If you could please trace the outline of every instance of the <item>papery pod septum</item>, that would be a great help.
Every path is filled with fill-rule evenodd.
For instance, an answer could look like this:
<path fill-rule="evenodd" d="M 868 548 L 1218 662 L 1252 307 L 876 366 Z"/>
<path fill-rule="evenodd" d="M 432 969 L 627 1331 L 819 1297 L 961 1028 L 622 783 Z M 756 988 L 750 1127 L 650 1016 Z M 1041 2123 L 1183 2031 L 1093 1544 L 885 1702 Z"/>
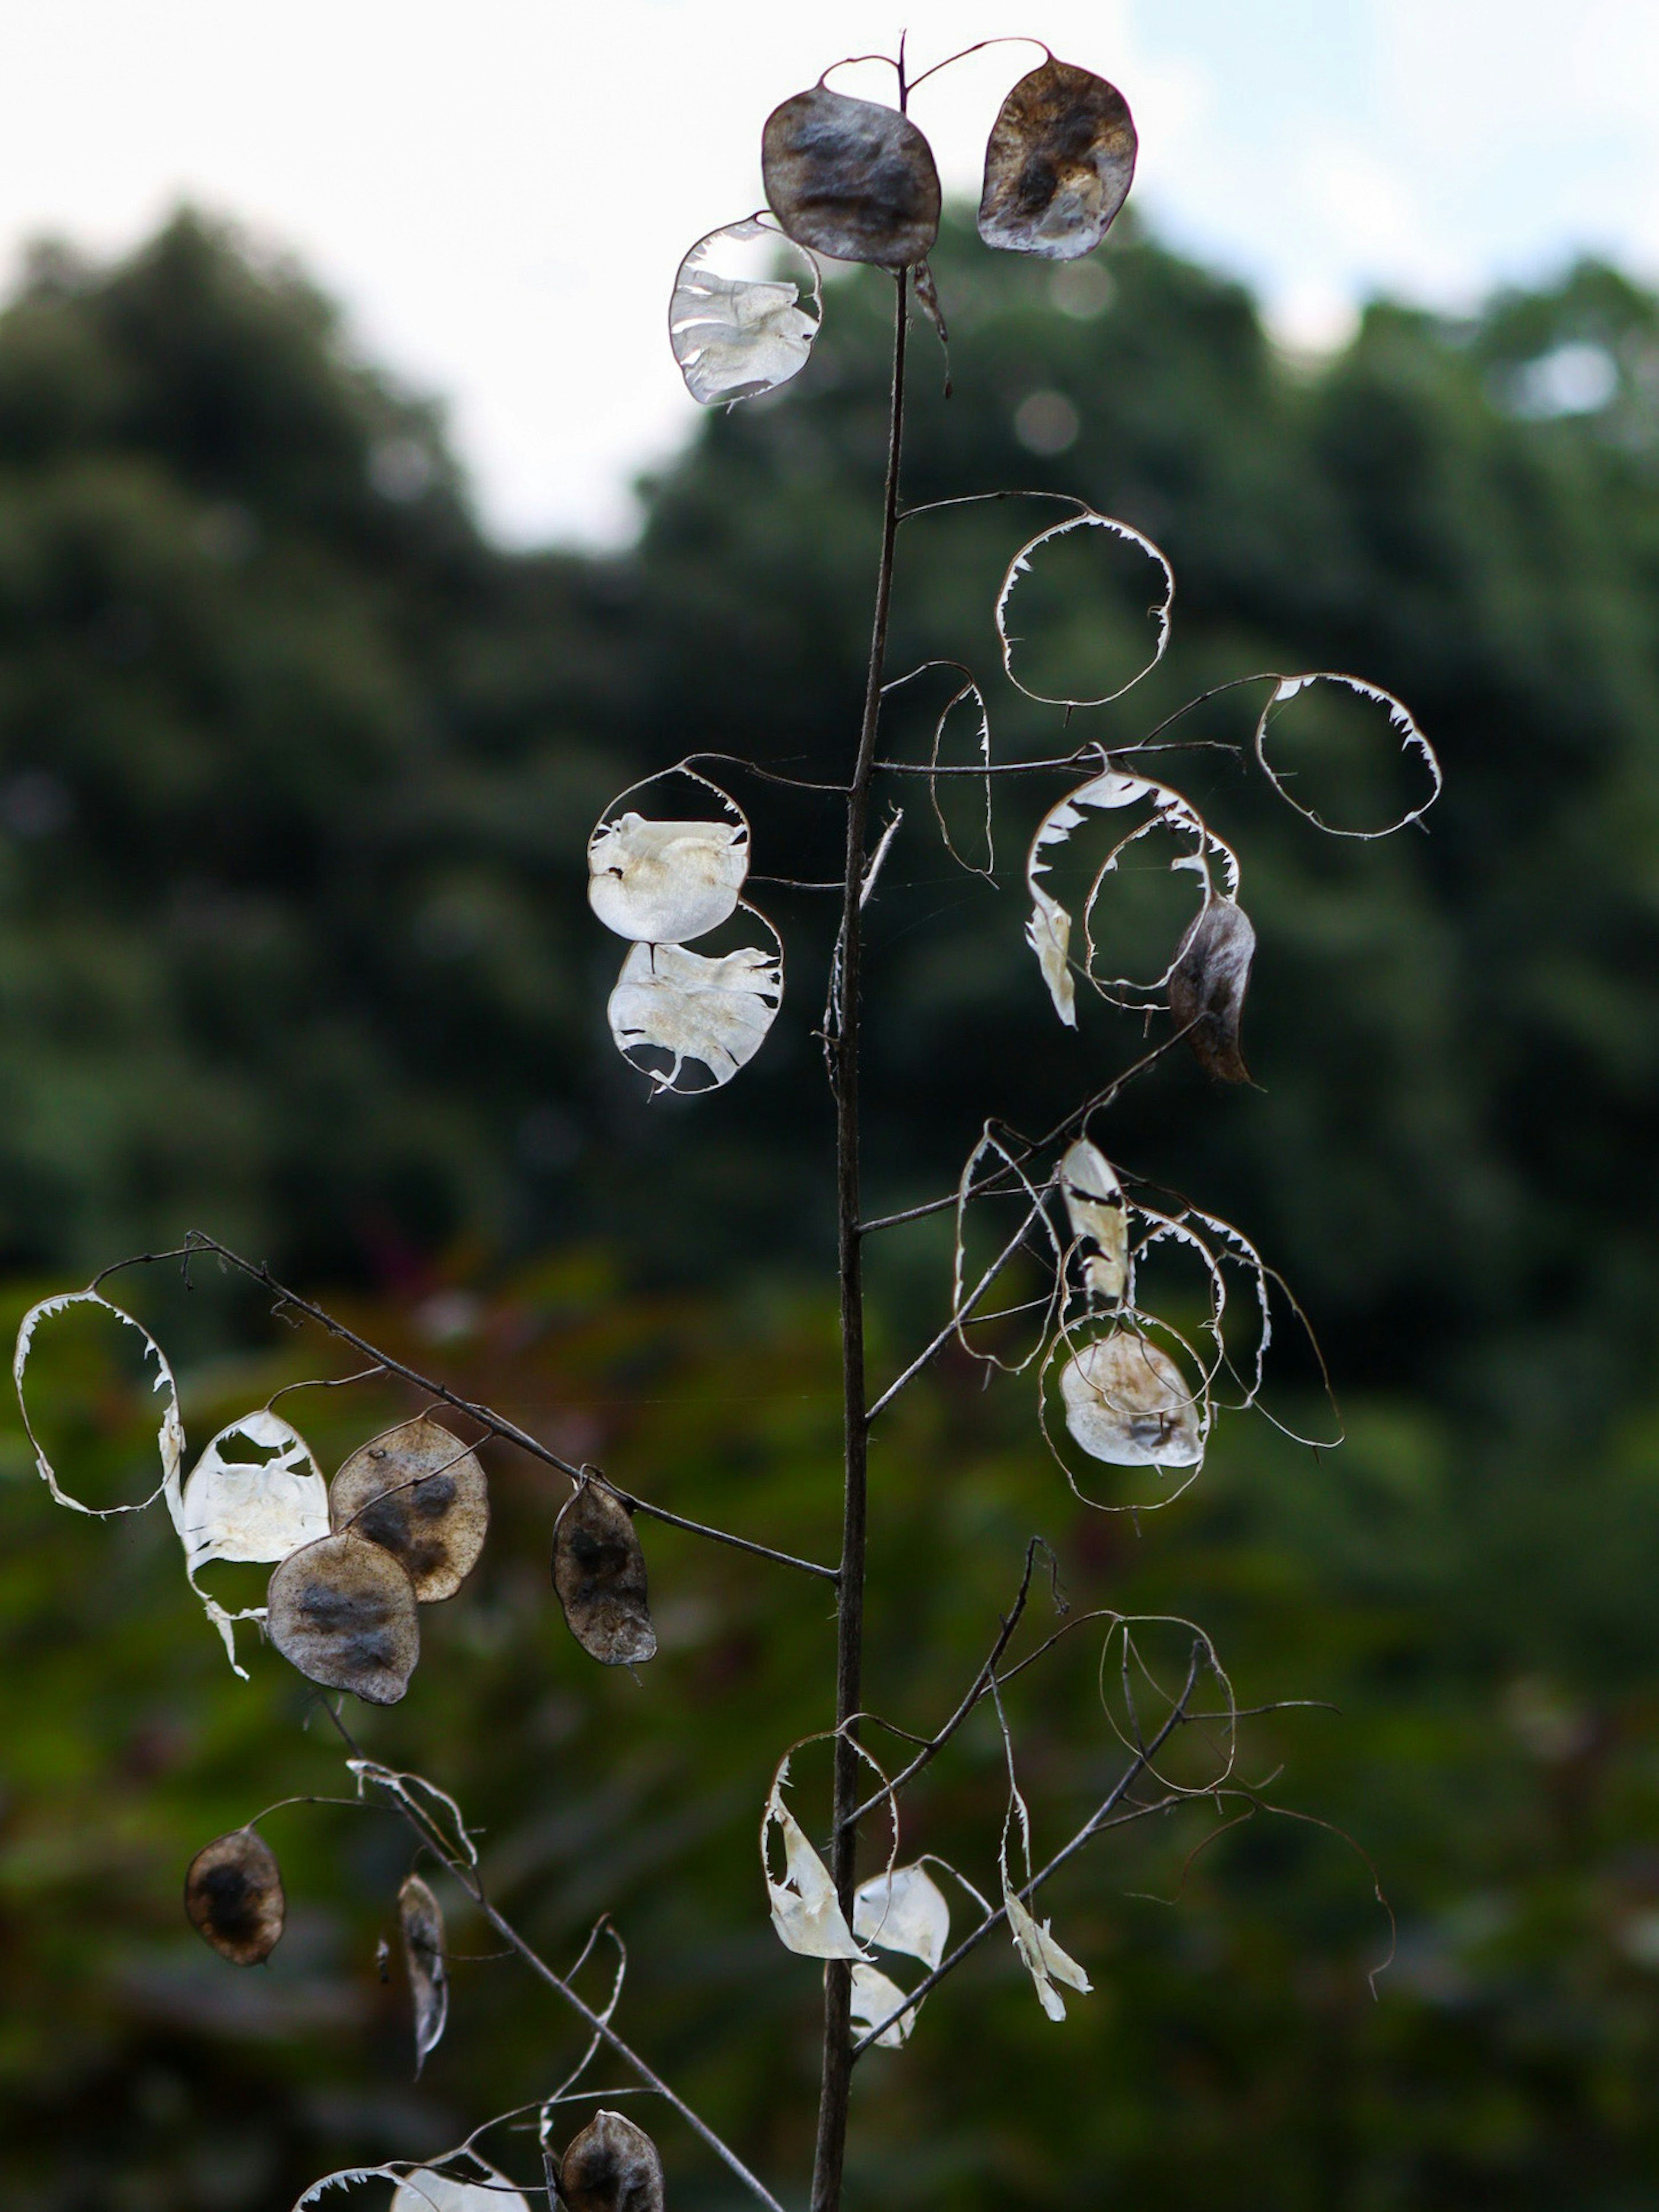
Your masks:
<path fill-rule="evenodd" d="M 897 270 L 923 260 L 937 239 L 942 198 L 932 149 L 916 126 L 894 108 L 844 95 L 820 85 L 785 100 L 769 117 L 763 134 L 763 175 L 769 203 L 785 232 L 797 243 L 833 258 L 869 263 Z"/>
<path fill-rule="evenodd" d="M 1017 83 L 1003 103 L 988 139 L 978 229 L 988 246 L 1061 261 L 1079 258 L 1097 246 L 1127 197 L 1134 170 L 1138 140 L 1127 102 L 1116 88 L 1093 72 L 1050 58 Z"/>
<path fill-rule="evenodd" d="M 302 1674 L 322 1686 L 349 1691 L 371 1704 L 389 1705 L 403 1698 L 419 1655 L 420 1633 L 416 1589 L 403 1564 L 388 1551 L 356 1534 L 337 1534 L 301 1548 L 282 1563 L 272 1576 L 268 1595 L 267 1631 L 274 1645 Z"/>

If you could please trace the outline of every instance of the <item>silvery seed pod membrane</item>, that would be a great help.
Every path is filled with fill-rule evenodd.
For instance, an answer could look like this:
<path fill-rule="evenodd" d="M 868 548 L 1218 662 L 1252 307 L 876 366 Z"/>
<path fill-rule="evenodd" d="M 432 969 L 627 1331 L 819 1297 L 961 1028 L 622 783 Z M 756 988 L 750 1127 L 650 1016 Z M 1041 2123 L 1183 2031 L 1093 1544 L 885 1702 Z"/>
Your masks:
<path fill-rule="evenodd" d="M 799 244 L 834 258 L 873 264 L 896 271 L 924 259 L 937 238 L 942 198 L 932 149 L 914 124 L 894 109 L 845 95 L 819 86 L 782 102 L 768 118 L 763 136 L 763 174 L 768 201 L 786 233 Z"/>

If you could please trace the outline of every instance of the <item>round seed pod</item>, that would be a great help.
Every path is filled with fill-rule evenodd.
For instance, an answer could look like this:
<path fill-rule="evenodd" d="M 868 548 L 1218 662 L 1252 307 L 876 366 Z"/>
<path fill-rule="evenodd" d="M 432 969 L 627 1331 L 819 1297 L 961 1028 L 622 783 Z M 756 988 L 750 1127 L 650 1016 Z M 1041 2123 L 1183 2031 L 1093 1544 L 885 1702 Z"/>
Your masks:
<path fill-rule="evenodd" d="M 403 1565 L 390 1552 L 357 1534 L 347 1533 L 323 1538 L 291 1553 L 273 1572 L 268 1593 L 267 1633 L 276 1648 L 304 1676 L 325 1686 L 349 1691 L 371 1704 L 389 1705 L 403 1698 L 419 1656 L 419 1631 L 415 1589 Z"/>
<path fill-rule="evenodd" d="M 941 201 L 939 180 L 931 149 L 915 125 L 895 109 L 850 97 L 820 86 L 786 100 L 769 116 L 763 136 L 763 177 L 768 201 L 785 232 L 796 242 L 835 258 L 873 264 L 896 270 L 923 259 L 937 239 Z"/>
<path fill-rule="evenodd" d="M 567 2148 L 560 2170 L 559 2191 L 570 2212 L 663 2212 L 665 2200 L 662 2166 L 655 2145 L 646 2132 L 625 2116 L 601 2109 Z"/>
<path fill-rule="evenodd" d="M 553 1532 L 552 1577 L 568 1625 L 578 1642 L 595 1658 L 609 1665 L 643 1662 L 656 1655 L 657 1641 L 648 1610 L 645 1560 L 631 1516 L 618 1499 L 596 1482 L 584 1481 L 561 1510 Z"/>
<path fill-rule="evenodd" d="M 1068 1431 L 1091 1457 L 1113 1465 L 1164 1468 L 1196 1466 L 1204 1456 L 1205 1429 L 1201 1408 L 1170 1356 L 1133 1331 L 1121 1330 L 1088 1343 L 1060 1373 L 1060 1390 Z"/>
<path fill-rule="evenodd" d="M 404 1565 L 421 1603 L 440 1602 L 456 1594 L 482 1552 L 489 1521 L 487 1481 L 476 1455 L 445 1428 L 424 1417 L 404 1424 L 363 1444 L 344 1462 L 330 1486 L 330 1519 L 334 1532 L 361 1536 L 392 1554 Z"/>
<path fill-rule="evenodd" d="M 187 1869 L 184 1894 L 185 1910 L 193 1926 L 222 1956 L 240 1966 L 263 1963 L 283 1934 L 285 1900 L 277 1860 L 264 1840 L 251 1829 L 245 1828 L 218 1837 L 197 1853 Z"/>
<path fill-rule="evenodd" d="M 1136 162 L 1137 137 L 1127 105 L 1118 89 L 1093 72 L 1050 58 L 1017 82 L 1002 105 L 988 139 L 978 229 L 988 246 L 1060 260 L 1079 258 L 1098 244 L 1127 197 Z"/>

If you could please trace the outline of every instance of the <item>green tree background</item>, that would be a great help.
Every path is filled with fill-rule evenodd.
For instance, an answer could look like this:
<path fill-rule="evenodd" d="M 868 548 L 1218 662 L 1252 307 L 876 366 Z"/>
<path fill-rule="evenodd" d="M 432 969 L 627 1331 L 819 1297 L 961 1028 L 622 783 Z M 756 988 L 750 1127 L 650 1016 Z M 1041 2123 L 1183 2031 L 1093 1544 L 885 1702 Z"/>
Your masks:
<path fill-rule="evenodd" d="M 1659 1329 L 1650 1125 L 1659 1085 L 1659 301 L 1599 265 L 1461 323 L 1379 303 L 1340 356 L 1283 359 L 1246 293 L 1131 231 L 1113 240 L 1097 290 L 979 252 L 952 232 L 939 255 L 955 395 L 921 346 L 907 488 L 915 500 L 1019 483 L 1079 491 L 1156 536 L 1180 580 L 1170 668 L 1125 703 L 1073 722 L 1117 739 L 1243 668 L 1337 666 L 1411 702 L 1449 773 L 1428 830 L 1388 845 L 1322 841 L 1233 769 L 1199 755 L 1193 777 L 1243 848 L 1261 941 L 1245 1045 L 1261 1089 L 1218 1094 L 1189 1063 L 1164 1065 L 1115 1109 L 1109 1142 L 1126 1164 L 1230 1214 L 1294 1284 L 1338 1383 L 1351 1442 L 1334 1455 L 1224 1423 L 1202 1484 L 1173 1514 L 1128 1526 L 1077 1509 L 1032 1437 L 1029 1388 L 945 1364 L 884 1438 L 877 1462 L 872 1697 L 924 1727 L 949 1708 L 995 1632 L 1028 1536 L 1052 1540 L 1077 1607 L 1175 1610 L 1203 1621 L 1243 1700 L 1328 1699 L 1252 1725 L 1245 1762 L 1273 1803 L 1336 1823 L 1374 1859 L 1400 1926 L 1397 1954 L 1361 1861 L 1333 1833 L 1266 1813 L 1213 1838 L 1197 1816 L 1097 1848 L 1053 1899 L 1097 1991 L 1061 2030 L 996 1946 L 930 2005 L 910 2050 L 860 2069 L 855 2108 L 859 2201 L 976 2212 L 1131 2197 L 1204 2212 L 1659 2203 Z M 829 922 L 813 894 L 768 888 L 789 947 L 791 990 L 772 1040 L 722 1097 L 691 1109 L 645 1105 L 603 1027 L 616 941 L 590 923 L 585 834 L 605 799 L 695 746 L 833 771 L 856 723 L 880 464 L 883 295 L 840 282 L 809 370 L 776 399 L 714 418 L 646 495 L 638 542 L 620 556 L 513 555 L 472 519 L 438 415 L 353 358 L 329 305 L 293 270 L 183 216 L 113 269 L 43 249 L 0 324 L 0 1244 L 10 1309 L 194 1224 L 336 1293 L 373 1334 L 667 1504 L 834 1548 L 836 1387 L 826 1103 L 813 1031 Z M 56 1511 L 6 1429 L 0 1576 L 0 2183 L 29 2212 L 283 2207 L 333 2165 L 436 2148 L 574 2057 L 568 2027 L 507 1963 L 458 1964 L 451 2033 L 417 2089 L 401 1996 L 374 1971 L 408 1848 L 388 1822 L 323 1812 L 276 1816 L 291 1931 L 268 1970 L 245 1977 L 192 1936 L 175 1893 L 205 1837 L 337 1773 L 302 1687 L 270 1654 L 235 1683 L 154 1516 L 89 1524 Z M 803 2169 L 816 2065 L 811 1970 L 780 1952 L 765 1922 L 752 1829 L 773 1762 L 823 1723 L 831 1631 L 788 1580 L 647 1536 L 664 1652 L 639 1685 L 596 1670 L 568 1641 L 545 1581 L 555 1498 L 538 1471 L 496 1457 L 497 1523 L 478 1576 L 429 1626 L 404 1707 L 364 1722 L 385 1754 L 453 1784 L 487 1831 L 502 1899 L 556 1952 L 611 1908 L 635 1960 L 624 2015 L 671 2077 L 773 2173 Z M 872 912 L 873 1203 L 903 1205 L 951 1183 L 987 1112 L 1040 1126 L 1136 1048 L 1139 1032 L 1104 1014 L 1061 1033 L 1022 941 L 1018 857 L 1040 798 L 1008 799 L 995 889 L 950 866 L 916 790 Z M 1024 518 L 1003 507 L 914 526 L 899 577 L 899 653 L 957 653 L 981 674 L 1004 757 L 1056 743 L 999 677 L 989 605 Z M 133 1289 L 179 1364 L 195 1445 L 279 1382 L 340 1366 L 201 1271 Z M 1112 1770 L 1086 1631 L 1012 1711 L 1029 1794 L 1054 1832 Z M 42 1369 L 49 1419 L 100 1498 L 135 1494 L 134 1401 L 88 1347 Z M 967 1732 L 917 1798 L 911 1838 L 990 1880 L 1000 1813 L 1000 1746 Z M 1055 568 L 1036 647 L 1068 669 L 1133 651 L 1139 578 Z M 932 1224 L 895 1240 L 878 1267 L 878 1356 L 893 1360 L 935 1324 L 949 1247 Z M 799 802 L 745 787 L 758 866 L 813 878 L 834 837 Z M 1389 785 L 1344 725 L 1297 760 L 1309 795 L 1382 805 Z M 1552 416 L 1538 363 L 1595 347 L 1617 373 L 1605 404 Z M 306 1426 L 326 1465 L 398 1408 L 331 1397 Z M 663 2130 L 681 2207 L 728 2201 L 719 2175 Z M 923 746 L 946 690 L 895 714 L 890 744 Z M 1078 423 L 1047 457 L 1018 426 Z M 1206 731 L 1237 737 L 1237 702 L 1206 709 Z"/>

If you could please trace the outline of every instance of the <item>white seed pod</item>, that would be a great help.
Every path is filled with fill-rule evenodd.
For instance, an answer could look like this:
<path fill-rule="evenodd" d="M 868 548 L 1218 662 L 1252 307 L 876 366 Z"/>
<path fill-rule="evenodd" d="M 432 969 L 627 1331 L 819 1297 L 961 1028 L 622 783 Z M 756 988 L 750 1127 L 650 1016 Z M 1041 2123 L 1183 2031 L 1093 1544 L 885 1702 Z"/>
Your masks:
<path fill-rule="evenodd" d="M 802 246 L 836 258 L 874 264 L 896 270 L 925 258 L 937 238 L 941 201 L 939 177 L 931 149 L 915 125 L 893 108 L 841 94 L 821 85 L 789 98 L 773 111 L 763 131 L 763 178 L 769 203 L 787 234 Z"/>
<path fill-rule="evenodd" d="M 614 2112 L 601 2109 L 567 2148 L 560 2167 L 559 2192 L 569 2212 L 664 2212 L 664 2182 L 660 2158 L 650 2136 L 631 2119 Z"/>
<path fill-rule="evenodd" d="M 703 936 L 732 917 L 737 909 L 750 859 L 750 825 L 741 809 L 717 785 L 688 769 L 669 771 L 712 793 L 725 810 L 725 820 L 658 820 L 622 809 L 622 800 L 665 778 L 653 777 L 620 794 L 588 838 L 589 902 L 599 919 L 619 935 L 641 943 L 681 945 Z"/>
<path fill-rule="evenodd" d="M 205 1447 L 183 1489 L 182 1534 L 190 1576 L 213 1560 L 276 1564 L 294 1550 L 329 1534 L 328 1489 L 308 1445 L 285 1419 L 262 1408 L 225 1425 Z M 264 1457 L 231 1456 L 230 1448 L 239 1441 Z"/>
<path fill-rule="evenodd" d="M 988 143 L 978 229 L 987 246 L 1063 261 L 1078 258 L 1097 246 L 1127 198 L 1134 171 L 1138 139 L 1127 103 L 1117 88 L 1090 71 L 1051 58 L 1018 82 L 1003 102 Z"/>
<path fill-rule="evenodd" d="M 474 2152 L 467 2154 L 483 2168 L 482 2179 L 456 2179 L 427 2167 L 399 2178 L 389 2212 L 530 2212 L 526 2197 Z M 376 2175 L 383 2174 L 386 2169 L 372 2169 Z"/>
<path fill-rule="evenodd" d="M 330 1535 L 289 1555 L 273 1573 L 268 1595 L 267 1629 L 271 1643 L 304 1676 L 325 1686 L 350 1691 L 370 1704 L 390 1705 L 403 1698 L 419 1655 L 418 1611 L 413 1583 L 393 1553 L 356 1534 Z"/>
<path fill-rule="evenodd" d="M 608 1020 L 619 1052 L 649 1078 L 654 1091 L 697 1091 L 722 1086 L 756 1054 L 776 1016 L 783 989 L 781 945 L 773 931 L 774 951 L 748 945 L 722 956 L 708 957 L 672 944 L 637 943 L 630 949 L 607 1006 Z M 705 1084 L 681 1083 L 688 1062 L 703 1066 L 711 1079 Z M 666 1070 L 641 1062 L 640 1054 L 662 1054 L 669 1061 Z"/>
<path fill-rule="evenodd" d="M 1097 1250 L 1085 1258 L 1085 1278 L 1090 1291 L 1113 1304 L 1123 1299 L 1129 1281 L 1128 1217 L 1119 1178 L 1103 1153 L 1087 1138 L 1079 1138 L 1070 1146 L 1059 1164 L 1058 1178 L 1073 1238 L 1091 1240 Z"/>
<path fill-rule="evenodd" d="M 793 1952 L 807 1957 L 870 1961 L 870 1954 L 855 1939 L 845 1919 L 829 1871 L 781 1798 L 781 1790 L 787 1779 L 788 1759 L 781 1764 L 767 1801 L 761 1829 L 761 1856 L 773 1923 L 781 1942 Z M 773 1880 L 769 1850 L 774 1829 L 782 1843 L 786 1873 L 781 1882 Z"/>
<path fill-rule="evenodd" d="M 854 1897 L 854 1930 L 857 1937 L 880 1948 L 915 1957 L 933 1970 L 939 1966 L 948 1942 L 951 1919 L 949 1904 L 923 1864 L 915 1864 L 872 1877 L 859 1887 Z M 884 2017 L 890 2006 L 872 2019 Z"/>
<path fill-rule="evenodd" d="M 854 2027 L 867 2030 L 888 2020 L 905 2004 L 906 1992 L 878 1968 L 864 1964 L 854 1964 L 851 1972 L 850 2021 Z M 915 2021 L 915 2010 L 905 2011 L 876 2038 L 876 2047 L 897 2048 L 907 2041 Z"/>
<path fill-rule="evenodd" d="M 350 1455 L 336 1474 L 329 1492 L 330 1516 L 336 1534 L 352 1533 L 392 1553 L 404 1568 L 419 1603 L 440 1602 L 453 1595 L 476 1565 L 486 1539 L 489 1520 L 489 1486 L 476 1454 L 441 1425 L 423 1416 L 378 1435 Z"/>
<path fill-rule="evenodd" d="M 398 1899 L 400 1931 L 411 1994 L 417 2079 L 425 2059 L 441 2039 L 447 2022 L 449 1995 L 445 1958 L 446 1933 L 443 1912 L 435 1894 L 421 1877 L 411 1873 L 401 1885 Z"/>
<path fill-rule="evenodd" d="M 1170 1357 L 1133 1330 L 1122 1328 L 1090 1342 L 1065 1367 L 1059 1379 L 1067 1430 L 1082 1449 L 1095 1459 L 1113 1465 L 1165 1468 L 1194 1467 L 1202 1461 L 1206 1427 L 1200 1407 Z"/>
<path fill-rule="evenodd" d="M 1052 2021 L 1062 2021 L 1067 2017 L 1065 2003 L 1054 1984 L 1057 1981 L 1082 1994 L 1091 1994 L 1091 1985 L 1084 1969 L 1062 1949 L 1051 1936 L 1051 1921 L 1045 1920 L 1040 1926 L 1007 1883 L 1005 1874 L 1004 1902 L 1014 1944 L 1022 1962 L 1030 1975 L 1044 2013 Z"/>
<path fill-rule="evenodd" d="M 285 1919 L 285 1898 L 277 1861 L 268 1845 L 252 1829 L 243 1828 L 216 1838 L 196 1854 L 186 1871 L 184 1906 L 193 1926 L 222 1956 L 239 1966 L 256 1965 L 268 1958 L 283 1934 Z"/>
<path fill-rule="evenodd" d="M 680 264 L 671 301 L 669 323 L 672 348 L 692 398 L 703 404 L 729 404 L 772 390 L 798 374 L 808 359 L 822 317 L 821 283 L 817 262 L 805 248 L 782 238 L 769 224 L 752 216 L 707 234 L 695 244 Z M 806 267 L 808 289 L 803 306 L 801 287 L 782 276 L 746 276 L 714 265 L 757 250 L 763 240 L 775 250 L 785 243 Z"/>

